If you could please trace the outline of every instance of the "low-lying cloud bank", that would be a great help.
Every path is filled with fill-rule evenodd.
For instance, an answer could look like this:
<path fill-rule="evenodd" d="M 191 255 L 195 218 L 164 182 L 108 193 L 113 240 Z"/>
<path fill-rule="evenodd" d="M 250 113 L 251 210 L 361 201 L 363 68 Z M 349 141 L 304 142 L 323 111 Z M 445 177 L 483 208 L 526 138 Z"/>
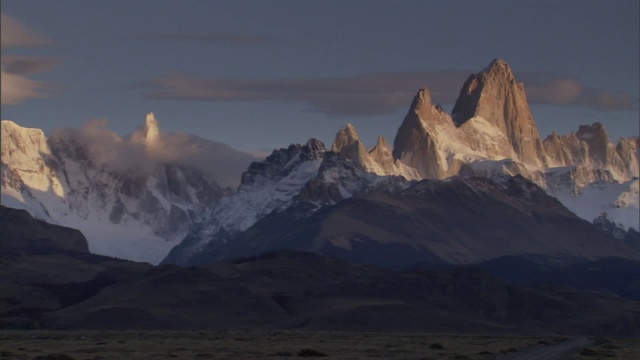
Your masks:
<path fill-rule="evenodd" d="M 160 131 L 155 139 L 150 143 L 145 143 L 145 128 L 140 128 L 131 135 L 126 137 L 121 136 L 107 128 L 108 120 L 102 119 L 92 121 L 86 124 L 79 129 L 59 129 L 50 134 L 52 138 L 73 139 L 86 150 L 87 155 L 95 164 L 111 171 L 120 172 L 133 172 L 141 175 L 150 174 L 159 164 L 172 164 L 184 166 L 195 167 L 214 179 L 223 187 L 236 187 L 239 183 L 242 172 L 246 171 L 250 163 L 259 159 L 251 155 L 235 149 L 223 143 L 200 138 L 196 136 L 182 133 L 165 133 Z"/>
<path fill-rule="evenodd" d="M 285 103 L 297 102 L 308 105 L 311 110 L 337 117 L 362 116 L 388 114 L 407 107 L 417 90 L 423 87 L 430 88 L 434 102 L 453 105 L 463 84 L 470 72 L 455 71 L 433 72 L 400 72 L 374 73 L 351 77 L 327 78 L 226 79 L 216 78 L 198 78 L 180 74 L 175 74 L 144 82 L 138 84 L 144 98 L 164 100 L 227 101 L 261 101 Z M 524 82 L 530 104 L 574 105 L 584 106 L 601 110 L 632 110 L 638 108 L 638 99 L 623 93 L 612 93 L 606 90 L 588 87 L 580 79 L 552 74 L 530 73 L 516 73 L 519 82 Z"/>

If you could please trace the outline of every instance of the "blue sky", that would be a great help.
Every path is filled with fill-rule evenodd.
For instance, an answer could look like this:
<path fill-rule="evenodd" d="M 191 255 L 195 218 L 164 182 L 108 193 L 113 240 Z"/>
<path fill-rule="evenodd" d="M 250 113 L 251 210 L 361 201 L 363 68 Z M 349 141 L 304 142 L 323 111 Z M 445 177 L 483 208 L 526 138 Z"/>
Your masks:
<path fill-rule="evenodd" d="M 93 119 L 108 119 L 110 129 L 124 135 L 141 126 L 147 112 L 154 112 L 163 131 L 191 133 L 251 152 L 265 151 L 315 137 L 330 144 L 339 127 L 353 122 L 367 146 L 373 146 L 379 134 L 391 141 L 419 87 L 431 89 L 435 101 L 450 111 L 467 75 L 482 70 L 494 57 L 508 61 L 518 80 L 525 84 L 534 117 L 543 137 L 556 129 L 560 134 L 575 131 L 580 123 L 604 122 L 613 140 L 623 136 L 639 135 L 640 10 L 638 1 L 513 1 L 269 0 L 263 1 L 105 0 L 2 0 L 2 118 L 47 131 L 62 127 L 76 128 Z"/>

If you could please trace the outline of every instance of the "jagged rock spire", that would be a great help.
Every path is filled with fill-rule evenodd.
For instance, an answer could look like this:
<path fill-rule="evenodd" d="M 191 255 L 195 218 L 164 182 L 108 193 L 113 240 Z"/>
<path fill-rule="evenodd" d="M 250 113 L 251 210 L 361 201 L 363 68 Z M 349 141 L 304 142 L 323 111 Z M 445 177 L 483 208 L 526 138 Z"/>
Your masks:
<path fill-rule="evenodd" d="M 333 143 L 331 151 L 335 152 L 339 152 L 346 147 L 360 141 L 359 136 L 354 126 L 349 122 L 347 125 L 341 128 L 336 135 L 335 139 Z"/>
<path fill-rule="evenodd" d="M 145 142 L 148 146 L 156 143 L 159 137 L 159 129 L 157 120 L 156 120 L 153 112 L 151 112 L 146 115 L 144 130 L 145 138 Z"/>
<path fill-rule="evenodd" d="M 391 150 L 387 141 L 383 136 L 379 136 L 377 140 L 376 144 L 374 147 L 370 152 L 371 153 L 381 153 L 388 152 Z"/>
<path fill-rule="evenodd" d="M 131 142 L 147 146 L 150 149 L 159 143 L 160 133 L 158 122 L 155 117 L 153 112 L 149 112 L 146 116 L 144 125 L 133 132 L 130 138 Z"/>
<path fill-rule="evenodd" d="M 470 75 L 463 87 L 452 111 L 452 117 L 455 124 L 459 127 L 475 118 L 481 118 L 494 125 L 506 135 L 518 160 L 529 164 L 542 166 L 546 164 L 546 156 L 542 142 L 529 108 L 523 83 L 517 83 L 514 75 L 510 67 L 504 60 L 495 59 L 485 69 L 478 73 Z"/>
<path fill-rule="evenodd" d="M 443 164 L 438 152 L 439 147 L 436 128 L 440 125 L 451 126 L 451 120 L 448 114 L 434 107 L 431 98 L 431 94 L 428 89 L 424 88 L 419 90 L 413 100 L 412 104 L 399 129 L 394 140 L 393 155 L 393 160 L 399 160 L 405 165 L 416 170 L 420 178 L 443 178 L 445 175 L 442 168 Z"/>

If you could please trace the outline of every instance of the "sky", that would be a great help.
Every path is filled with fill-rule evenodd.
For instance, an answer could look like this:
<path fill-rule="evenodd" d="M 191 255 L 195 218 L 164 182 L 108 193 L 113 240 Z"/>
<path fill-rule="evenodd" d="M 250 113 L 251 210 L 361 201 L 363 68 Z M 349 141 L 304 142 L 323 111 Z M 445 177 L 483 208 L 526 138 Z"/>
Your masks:
<path fill-rule="evenodd" d="M 371 148 L 380 134 L 391 142 L 418 89 L 429 87 L 434 101 L 450 111 L 467 76 L 482 70 L 495 58 L 507 60 L 519 82 L 524 82 L 535 121 L 543 138 L 555 130 L 562 135 L 576 130 L 580 124 L 604 123 L 612 139 L 639 135 L 640 12 L 638 0 L 517 1 L 471 0 L 448 1 L 376 0 L 215 0 L 207 1 L 173 0 L 1 0 L 2 119 L 10 119 L 23 126 L 41 128 L 48 133 L 59 128 L 78 128 L 98 118 L 107 129 L 126 136 L 142 125 L 148 112 L 154 112 L 163 131 L 193 134 L 257 155 L 314 137 L 330 145 L 339 128 L 349 122 L 355 125 L 364 143 Z"/>

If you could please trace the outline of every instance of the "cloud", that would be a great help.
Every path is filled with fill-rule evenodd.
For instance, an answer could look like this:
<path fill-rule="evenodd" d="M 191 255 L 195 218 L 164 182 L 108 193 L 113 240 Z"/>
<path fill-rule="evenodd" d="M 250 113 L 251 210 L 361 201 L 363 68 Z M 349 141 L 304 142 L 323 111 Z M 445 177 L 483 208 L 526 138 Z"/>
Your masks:
<path fill-rule="evenodd" d="M 330 78 L 295 78 L 247 79 L 194 78 L 179 73 L 137 84 L 144 98 L 164 100 L 222 101 L 297 103 L 305 104 L 310 110 L 336 117 L 344 117 L 389 114 L 408 107 L 415 93 L 421 88 L 426 87 L 430 89 L 435 103 L 450 104 L 455 103 L 463 83 L 470 72 L 462 71 L 437 71 L 433 72 L 394 72 L 366 74 L 352 77 Z M 607 110 L 618 110 L 631 109 L 637 106 L 637 100 L 625 94 L 612 94 L 604 90 L 586 87 L 582 82 L 574 78 L 550 74 L 524 73 L 518 75 L 519 80 L 525 83 L 529 102 L 533 104 L 575 105 Z"/>
<path fill-rule="evenodd" d="M 253 79 L 203 79 L 177 74 L 137 84 L 145 98 L 167 100 L 228 101 L 261 101 L 287 103 L 297 102 L 308 105 L 311 110 L 328 114 L 337 117 L 391 113 L 408 105 L 418 89 L 425 86 L 433 89 L 434 97 L 443 102 L 454 101 L 457 93 L 467 74 L 460 72 L 424 72 L 420 73 L 380 73 L 341 78 Z"/>
<path fill-rule="evenodd" d="M 61 87 L 57 85 L 32 79 L 24 75 L 50 70 L 60 63 L 60 60 L 50 58 L 4 55 L 0 59 L 1 64 L 0 105 L 12 105 L 19 104 L 31 99 L 48 97 Z M 0 31 L 1 45 L 2 49 L 13 47 L 32 47 L 50 44 L 51 41 L 35 33 L 20 21 L 4 13 L 0 13 Z"/>
<path fill-rule="evenodd" d="M 227 187 L 234 187 L 239 184 L 241 175 L 248 167 L 251 162 L 257 160 L 254 156 L 232 148 L 226 144 L 200 138 L 196 136 L 182 133 L 165 133 L 160 131 L 159 136 L 153 143 L 148 144 L 144 142 L 144 128 L 140 128 L 128 137 L 123 137 L 108 129 L 108 121 L 104 119 L 97 119 L 89 122 L 79 129 L 56 129 L 51 136 L 52 139 L 70 139 L 75 141 L 85 149 L 89 158 L 97 165 L 111 171 L 145 175 L 151 174 L 159 164 L 172 164 L 184 166 L 195 167 L 214 179 L 221 185 Z"/>
<path fill-rule="evenodd" d="M 559 105 L 576 105 L 583 106 L 599 110 L 611 111 L 622 110 L 632 110 L 638 108 L 638 98 L 634 98 L 628 94 L 622 93 L 613 93 L 609 91 L 586 86 L 583 82 L 576 78 L 559 76 L 548 74 L 525 73 L 519 76 L 519 80 L 524 82 L 528 99 L 530 103 Z"/>
<path fill-rule="evenodd" d="M 4 13 L 0 13 L 0 42 L 2 48 L 9 47 L 31 47 L 51 44 L 51 41 L 39 35 L 34 32 L 21 22 L 13 17 Z"/>
<path fill-rule="evenodd" d="M 31 99 L 48 97 L 61 88 L 60 86 L 46 82 L 30 79 L 26 77 L 6 72 L 2 69 L 1 73 L 0 96 L 0 103 L 3 105 L 12 105 L 19 104 Z"/>
<path fill-rule="evenodd" d="M 583 105 L 589 107 L 602 110 L 634 110 L 638 109 L 638 98 L 634 98 L 627 94 L 621 93 L 613 93 L 603 90 L 591 88 L 585 88 L 585 89 L 581 96 L 579 97 L 578 102 Z"/>
<path fill-rule="evenodd" d="M 0 59 L 1 69 L 0 103 L 3 105 L 14 105 L 19 104 L 31 99 L 49 97 L 62 88 L 61 86 L 56 84 L 35 80 L 25 76 L 34 73 L 49 71 L 63 61 L 59 59 L 21 56 L 3 56 Z"/>
<path fill-rule="evenodd" d="M 259 44 L 263 44 L 271 42 L 270 38 L 262 36 L 241 35 L 218 33 L 150 33 L 134 36 L 137 39 L 163 41 L 181 41 L 216 44 L 246 45 Z"/>
<path fill-rule="evenodd" d="M 11 74 L 22 75 L 48 71 L 60 64 L 64 60 L 57 58 L 36 57 L 26 56 L 21 56 L 3 55 L 0 59 L 4 71 Z"/>

